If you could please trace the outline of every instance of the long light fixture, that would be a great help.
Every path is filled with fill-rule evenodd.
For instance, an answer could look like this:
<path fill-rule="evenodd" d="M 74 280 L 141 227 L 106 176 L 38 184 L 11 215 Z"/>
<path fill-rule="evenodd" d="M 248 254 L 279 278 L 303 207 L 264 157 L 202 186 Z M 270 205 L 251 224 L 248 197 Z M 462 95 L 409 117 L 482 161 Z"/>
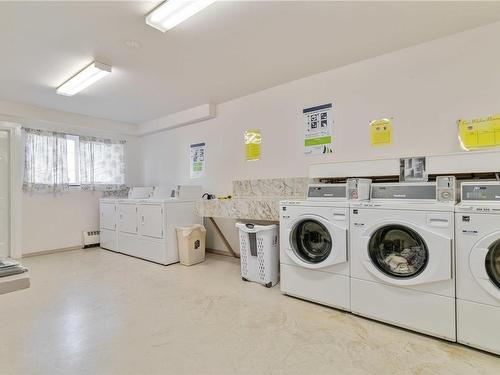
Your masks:
<path fill-rule="evenodd" d="M 89 86 L 103 78 L 111 73 L 111 66 L 101 63 L 97 62 L 93 62 L 87 66 L 79 72 L 65 82 L 60 86 L 56 90 L 57 94 L 67 96 L 72 96 L 83 90 Z"/>
<path fill-rule="evenodd" d="M 197 13 L 215 2 L 217 0 L 167 0 L 150 12 L 146 17 L 146 23 L 151 26 L 163 32 L 165 32 L 173 28 Z"/>

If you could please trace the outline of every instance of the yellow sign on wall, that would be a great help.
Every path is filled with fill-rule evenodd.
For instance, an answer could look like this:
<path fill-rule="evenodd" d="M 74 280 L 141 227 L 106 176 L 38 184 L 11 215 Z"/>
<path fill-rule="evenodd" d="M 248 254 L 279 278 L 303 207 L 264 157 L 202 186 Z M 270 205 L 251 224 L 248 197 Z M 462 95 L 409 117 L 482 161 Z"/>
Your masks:
<path fill-rule="evenodd" d="M 392 144 L 393 123 L 392 119 L 389 119 L 385 119 L 375 120 L 370 122 L 371 144 L 373 146 L 389 145 Z"/>
<path fill-rule="evenodd" d="M 459 133 L 459 137 L 463 148 L 467 150 L 476 149 L 481 149 L 495 147 L 500 147 L 500 114 L 487 117 L 470 120 L 458 120 Z"/>
<path fill-rule="evenodd" d="M 245 145 L 246 153 L 246 161 L 258 160 L 260 159 L 261 149 L 261 133 L 260 129 L 251 129 L 244 132 Z"/>

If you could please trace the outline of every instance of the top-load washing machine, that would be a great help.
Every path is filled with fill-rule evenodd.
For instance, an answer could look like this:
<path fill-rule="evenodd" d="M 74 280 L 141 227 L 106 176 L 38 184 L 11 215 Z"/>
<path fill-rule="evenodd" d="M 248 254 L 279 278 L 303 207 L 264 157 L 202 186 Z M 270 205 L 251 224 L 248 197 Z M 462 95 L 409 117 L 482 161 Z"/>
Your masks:
<path fill-rule="evenodd" d="M 439 187 L 435 182 L 423 183 L 377 183 L 371 185 L 371 202 L 351 204 L 350 236 L 351 256 L 351 305 L 353 313 L 452 341 L 456 340 L 455 311 L 454 245 L 454 219 L 455 189 L 454 178 L 440 178 Z"/>
<path fill-rule="evenodd" d="M 500 355 L 500 333 L 498 328 L 500 321 L 500 182 L 464 182 L 461 186 L 462 202 L 455 207 L 457 270 L 457 340 L 462 343 Z"/>
<path fill-rule="evenodd" d="M 200 198 L 202 193 L 201 186 L 185 186 L 180 186 L 172 193 L 170 189 L 156 187 L 148 193 L 146 188 L 132 188 L 128 199 L 104 199 L 100 200 L 101 232 L 101 247 L 128 255 L 166 265 L 178 262 L 179 258 L 177 247 L 177 238 L 175 228 L 202 223 L 202 218 L 196 215 L 195 210 L 196 201 Z"/>
<path fill-rule="evenodd" d="M 118 251 L 118 244 L 117 242 L 119 229 L 118 228 L 118 216 L 123 222 L 123 215 L 132 212 L 135 216 L 136 210 L 136 206 L 137 200 L 150 198 L 154 190 L 154 187 L 132 187 L 129 189 L 127 199 L 107 198 L 101 198 L 99 203 L 100 221 L 100 246 L 102 248 L 114 251 Z M 130 220 L 128 223 L 128 227 L 136 231 L 137 223 Z M 124 206 L 118 206 L 117 202 L 124 202 Z M 134 215 L 126 215 L 131 217 Z M 122 230 L 126 225 L 121 228 Z"/>
<path fill-rule="evenodd" d="M 349 257 L 348 239 L 349 221 L 349 206 L 348 197 L 355 199 L 368 199 L 370 180 L 349 180 L 347 184 L 318 184 L 309 186 L 308 199 L 299 201 L 282 201 L 280 205 L 280 253 L 281 289 L 282 293 L 344 310 L 350 310 Z"/>

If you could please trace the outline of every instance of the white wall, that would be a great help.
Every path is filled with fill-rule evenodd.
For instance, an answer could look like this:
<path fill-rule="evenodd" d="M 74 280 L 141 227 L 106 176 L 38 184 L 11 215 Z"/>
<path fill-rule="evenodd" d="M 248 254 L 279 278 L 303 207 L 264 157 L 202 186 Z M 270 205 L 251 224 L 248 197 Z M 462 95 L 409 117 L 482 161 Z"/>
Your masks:
<path fill-rule="evenodd" d="M 22 253 L 27 254 L 35 252 L 72 247 L 81 245 L 82 230 L 97 230 L 99 226 L 98 203 L 101 194 L 76 190 L 72 190 L 68 193 L 54 194 L 34 194 L 22 193 Z M 82 135 L 90 135 L 115 139 L 123 139 L 127 140 L 126 151 L 126 158 L 127 166 L 126 183 L 130 185 L 140 185 L 142 181 L 140 141 L 134 135 L 137 127 L 132 124 L 122 123 L 69 113 L 45 109 L 12 102 L 0 101 L 0 119 L 18 123 L 23 126 L 65 132 Z M 19 159 L 23 159 L 23 149 L 19 147 Z"/>
<path fill-rule="evenodd" d="M 49 194 L 23 194 L 23 238 L 22 243 L 24 255 L 35 252 L 73 247 L 81 245 L 82 235 L 82 230 L 99 230 L 98 200 L 102 194 L 98 193 L 75 191 L 56 195 Z"/>
<path fill-rule="evenodd" d="M 195 124 L 138 138 L 136 125 L 115 122 L 8 102 L 0 101 L 0 119 L 30 126 L 127 140 L 127 183 L 131 185 L 175 185 L 181 183 L 200 183 L 208 191 L 219 194 L 231 193 L 231 181 L 237 179 L 306 176 L 309 163 L 445 153 L 460 151 L 456 136 L 456 119 L 488 115 L 497 112 L 500 102 L 498 64 L 500 52 L 497 48 L 497 37 L 500 33 L 500 22 L 487 26 L 364 61 L 276 87 L 218 105 L 216 118 Z M 80 245 L 81 230 L 98 228 L 97 194 L 74 191 L 60 196 L 23 194 L 23 253 Z M 334 155 L 307 158 L 303 154 L 303 125 L 301 112 L 303 108 L 330 102 L 334 104 Z M 369 143 L 368 121 L 387 116 L 395 117 L 394 145 L 373 149 Z M 208 146 L 206 178 L 189 180 L 189 143 L 206 142 Z M 262 159 L 256 162 L 245 162 L 244 157 L 243 130 L 260 127 L 263 136 Z M 237 248 L 237 239 L 233 220 L 219 220 L 233 244 Z M 208 247 L 223 249 L 223 245 L 210 233 Z"/>
<path fill-rule="evenodd" d="M 500 105 L 500 77 L 498 73 L 500 22 L 367 60 L 286 84 L 218 105 L 215 119 L 143 137 L 145 184 L 201 183 L 207 191 L 223 194 L 230 193 L 232 180 L 239 179 L 306 176 L 310 162 L 322 162 L 447 153 L 460 151 L 455 122 L 460 118 L 470 118 L 498 113 Z M 331 102 L 334 107 L 334 152 L 332 156 L 307 157 L 303 156 L 303 123 L 301 112 L 302 108 Z M 388 116 L 394 117 L 394 145 L 376 148 L 370 146 L 368 121 Z M 203 141 L 208 144 L 206 177 L 198 180 L 189 180 L 188 144 Z M 243 130 L 251 128 L 261 128 L 263 140 L 261 161 L 247 163 L 244 159 Z M 236 237 L 233 222 L 225 220 L 224 227 L 236 247 Z M 209 246 L 223 248 L 219 242 L 209 242 Z"/>
<path fill-rule="evenodd" d="M 22 243 L 23 255 L 36 252 L 80 246 L 82 239 L 82 230 L 99 230 L 99 217 L 98 206 L 102 193 L 98 192 L 87 192 L 71 188 L 69 192 L 55 194 L 49 193 L 23 193 L 22 232 L 23 230 Z M 127 139 L 126 150 L 126 160 L 127 166 L 126 185 L 141 185 L 142 178 L 139 167 L 140 155 L 137 139 L 130 137 L 122 137 Z M 93 131 L 94 136 L 100 135 Z"/>

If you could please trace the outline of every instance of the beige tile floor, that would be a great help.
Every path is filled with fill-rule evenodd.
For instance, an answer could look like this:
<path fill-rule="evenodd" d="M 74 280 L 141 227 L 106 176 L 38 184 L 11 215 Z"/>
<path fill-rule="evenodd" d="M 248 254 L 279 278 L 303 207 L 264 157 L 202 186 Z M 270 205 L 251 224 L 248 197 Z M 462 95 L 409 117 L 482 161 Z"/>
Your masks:
<path fill-rule="evenodd" d="M 281 295 L 278 287 L 267 289 L 257 284 L 242 282 L 239 277 L 239 266 L 230 258 L 211 255 L 205 263 L 190 267 L 176 265 L 165 267 L 99 249 L 90 249 L 28 258 L 23 261 L 31 269 L 32 287 L 28 290 L 0 296 L 0 374 L 153 374 L 425 374 L 500 374 L 500 358 L 477 351 L 395 328 L 317 305 Z"/>

